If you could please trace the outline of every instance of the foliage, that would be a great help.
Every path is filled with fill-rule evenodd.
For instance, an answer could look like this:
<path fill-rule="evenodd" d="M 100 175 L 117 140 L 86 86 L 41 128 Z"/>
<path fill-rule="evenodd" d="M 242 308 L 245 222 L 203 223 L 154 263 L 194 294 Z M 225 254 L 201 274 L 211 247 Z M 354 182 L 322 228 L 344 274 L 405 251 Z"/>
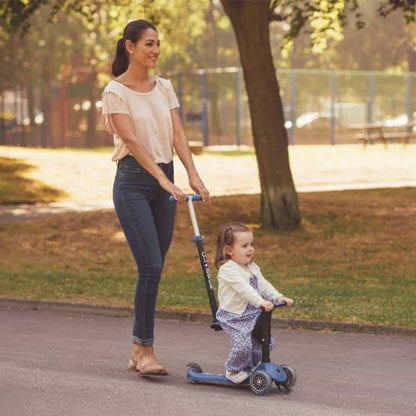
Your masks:
<path fill-rule="evenodd" d="M 338 7 L 324 19 L 311 20 L 316 11 L 311 14 L 308 22 L 295 38 L 289 37 L 290 31 L 288 32 L 289 25 L 285 22 L 273 21 L 271 25 L 271 36 L 274 55 L 278 57 L 280 66 L 288 66 L 296 68 L 314 68 L 364 70 L 384 70 L 392 68 L 400 68 L 404 70 L 414 70 L 411 62 L 412 54 L 416 54 L 415 42 L 416 36 L 416 25 L 406 25 L 405 23 L 410 17 L 410 9 L 406 14 L 405 10 L 399 9 L 389 13 L 388 20 L 384 19 L 385 14 L 380 11 L 381 4 L 379 0 L 357 0 L 359 8 L 355 14 L 351 12 L 342 17 L 342 2 L 338 2 Z M 390 44 L 395 46 L 386 53 L 386 46 Z M 319 2 L 319 7 L 324 7 L 329 2 Z M 328 19 L 333 15 L 332 24 Z M 361 30 L 357 30 L 358 24 Z"/>
<path fill-rule="evenodd" d="M 2 22 L 0 28 L 0 38 L 5 41 L 0 49 L 6 65 L 2 65 L 1 81 L 4 89 L 7 79 L 11 85 L 19 84 L 21 79 L 27 77 L 27 67 L 31 68 L 34 80 L 41 78 L 36 68 L 42 60 L 37 55 L 51 48 L 49 44 L 28 52 L 21 43 L 18 48 L 27 58 L 32 55 L 33 59 L 16 60 L 15 48 L 10 46 L 19 43 L 19 35 L 25 34 L 44 42 L 49 37 L 62 39 L 54 43 L 55 51 L 54 65 L 58 67 L 52 73 L 60 74 L 63 68 L 70 72 L 76 67 L 87 67 L 102 74 L 108 73 L 108 64 L 112 57 L 115 43 L 128 20 L 142 17 L 153 21 L 159 28 L 162 39 L 162 52 L 159 69 L 163 72 L 182 72 L 200 67 L 220 67 L 237 65 L 238 59 L 229 21 L 224 14 L 218 0 L 196 0 L 192 2 L 184 0 L 100 0 L 93 2 L 82 0 L 16 0 L 12 2 L 1 2 L 0 7 Z M 342 55 L 346 53 L 350 68 L 366 69 L 358 58 L 355 64 L 351 47 L 357 53 L 356 44 L 360 42 L 360 33 L 351 27 L 362 28 L 366 21 L 368 29 L 383 25 L 382 20 L 368 13 L 369 3 L 361 0 L 314 1 L 280 0 L 269 0 L 273 47 L 278 50 L 274 55 L 282 55 L 281 66 L 289 58 L 297 66 L 342 66 Z M 400 21 L 404 17 L 408 22 L 415 21 L 414 1 L 388 1 L 372 0 L 371 5 L 378 16 L 386 16 L 395 12 L 395 24 L 388 25 L 375 36 L 365 36 L 365 47 L 358 48 L 358 56 L 362 50 L 374 49 L 373 43 L 382 44 L 381 37 L 398 38 L 397 49 L 382 62 L 391 61 L 393 66 L 403 59 L 407 46 L 414 37 L 411 32 L 406 36 L 397 36 L 397 31 L 410 32 Z M 99 75 L 101 86 L 108 81 L 108 76 Z M 283 44 L 278 40 L 283 36 L 285 40 Z M 340 45 L 338 49 L 328 47 Z M 352 42 L 342 40 L 353 38 Z M 52 24 L 45 25 L 45 20 Z M 33 41 L 29 44 L 33 48 Z"/>
<path fill-rule="evenodd" d="M 43 79 L 38 69 L 43 61 L 42 51 L 54 52 L 53 68 L 48 70 L 56 80 L 69 75 L 75 78 L 85 69 L 99 73 L 100 86 L 104 85 L 109 79 L 109 70 L 108 66 L 112 59 L 116 42 L 122 35 L 122 31 L 129 20 L 140 18 L 148 19 L 155 23 L 159 30 L 162 43 L 162 53 L 159 65 L 161 71 L 179 72 L 198 67 L 201 61 L 206 55 L 204 46 L 210 41 L 205 19 L 207 11 L 211 5 L 210 0 L 197 0 L 190 3 L 185 0 L 144 0 L 112 2 L 105 0 L 92 3 L 83 1 L 45 1 L 39 4 L 37 8 L 30 8 L 22 3 L 20 7 L 2 6 L 6 18 L 0 31 L 3 35 L 5 41 L 0 50 L 7 65 L 1 65 L 4 72 L 3 83 L 12 86 L 19 85 L 23 79 L 27 80 L 27 68 L 30 67 L 33 81 Z M 222 37 L 231 38 L 229 28 L 224 22 L 225 17 L 219 14 L 217 6 L 211 12 L 221 28 L 215 34 L 218 44 L 223 44 Z M 218 64 L 227 65 L 230 48 L 225 53 L 223 47 L 214 53 L 225 58 Z M 19 55 L 25 56 L 24 60 L 17 59 Z M 233 52 L 234 62 L 237 55 Z M 34 43 L 40 47 L 33 48 Z"/>

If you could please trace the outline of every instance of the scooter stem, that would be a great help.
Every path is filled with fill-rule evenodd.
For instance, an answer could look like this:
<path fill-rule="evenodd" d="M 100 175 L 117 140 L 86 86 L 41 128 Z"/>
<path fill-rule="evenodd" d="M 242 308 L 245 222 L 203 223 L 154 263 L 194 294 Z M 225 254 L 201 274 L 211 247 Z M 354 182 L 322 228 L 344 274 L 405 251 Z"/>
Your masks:
<path fill-rule="evenodd" d="M 191 198 L 187 198 L 187 203 L 189 212 L 191 219 L 191 221 L 193 228 L 195 238 L 200 236 L 200 233 L 198 225 L 194 208 L 193 204 L 193 200 Z"/>
<path fill-rule="evenodd" d="M 222 329 L 220 324 L 216 318 L 217 306 L 216 299 L 213 286 L 210 272 L 203 244 L 203 236 L 200 235 L 200 233 L 193 204 L 193 201 L 202 201 L 202 197 L 199 195 L 187 195 L 186 199 L 194 233 L 194 237 L 193 240 L 196 244 L 205 283 L 209 300 L 213 321 L 210 326 L 210 327 L 216 331 L 218 331 Z M 168 198 L 171 203 L 176 203 L 176 200 L 172 196 Z"/>

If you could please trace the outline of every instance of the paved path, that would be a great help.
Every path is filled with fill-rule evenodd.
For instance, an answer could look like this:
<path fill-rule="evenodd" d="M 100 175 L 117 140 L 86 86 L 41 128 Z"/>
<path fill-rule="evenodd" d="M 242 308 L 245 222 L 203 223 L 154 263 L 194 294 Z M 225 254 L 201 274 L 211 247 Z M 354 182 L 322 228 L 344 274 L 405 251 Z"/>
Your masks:
<path fill-rule="evenodd" d="M 46 312 L 35 312 L 0 309 L 0 414 L 10 416 L 66 416 L 163 415 L 173 416 L 218 415 L 237 416 L 248 415 L 310 416 L 409 415 L 416 415 L 416 382 L 415 339 L 391 336 L 280 330 L 274 333 L 278 338 L 278 350 L 271 354 L 277 361 L 292 364 L 297 370 L 299 377 L 295 390 L 289 395 L 283 395 L 275 389 L 266 397 L 257 397 L 247 388 L 187 384 L 184 380 L 185 366 L 188 361 L 196 361 L 207 371 L 220 372 L 228 351 L 228 343 L 223 333 L 213 333 L 207 325 L 158 320 L 156 329 L 158 357 L 169 366 L 170 375 L 163 378 L 142 378 L 125 370 L 129 347 L 131 319 Z"/>

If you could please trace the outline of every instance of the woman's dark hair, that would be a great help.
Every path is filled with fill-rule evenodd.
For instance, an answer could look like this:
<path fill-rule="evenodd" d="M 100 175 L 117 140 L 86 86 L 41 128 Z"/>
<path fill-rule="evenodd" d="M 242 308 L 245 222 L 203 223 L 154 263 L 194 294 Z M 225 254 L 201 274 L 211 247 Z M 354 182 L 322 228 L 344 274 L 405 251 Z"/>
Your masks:
<path fill-rule="evenodd" d="M 129 59 L 127 51 L 124 43 L 128 40 L 135 44 L 140 38 L 145 30 L 150 29 L 157 31 L 156 27 L 152 24 L 145 20 L 139 19 L 128 23 L 123 32 L 123 36 L 117 43 L 115 57 L 112 63 L 112 74 L 115 76 L 119 76 L 127 70 L 129 63 Z"/>
<path fill-rule="evenodd" d="M 223 264 L 229 260 L 230 256 L 224 251 L 227 246 L 233 246 L 235 238 L 235 233 L 242 232 L 251 232 L 251 230 L 246 226 L 240 223 L 229 223 L 221 226 L 219 232 L 217 236 L 216 244 L 215 265 L 217 269 Z"/>

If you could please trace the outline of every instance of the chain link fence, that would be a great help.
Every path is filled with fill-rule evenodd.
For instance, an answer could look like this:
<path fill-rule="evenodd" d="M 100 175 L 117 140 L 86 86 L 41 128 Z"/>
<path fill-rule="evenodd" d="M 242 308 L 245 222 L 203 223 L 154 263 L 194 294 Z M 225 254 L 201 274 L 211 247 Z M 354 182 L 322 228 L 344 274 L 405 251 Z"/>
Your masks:
<path fill-rule="evenodd" d="M 277 75 L 283 101 L 289 144 L 338 144 L 357 143 L 357 126 L 364 123 L 382 123 L 389 126 L 408 126 L 416 117 L 416 73 L 392 74 L 381 72 L 308 70 L 296 69 L 277 69 Z M 91 102 L 88 85 L 55 85 L 50 88 L 48 106 L 43 103 L 41 91 L 37 88 L 31 90 L 20 88 L 0 92 L 0 144 L 59 147 L 64 146 L 82 147 L 93 144 L 102 146 L 111 144 L 111 139 L 103 130 L 99 94 L 96 102 Z M 253 145 L 249 109 L 241 68 L 222 68 L 177 75 L 171 77 L 181 105 L 180 111 L 189 141 L 202 142 L 204 146 Z M 91 131 L 87 123 L 96 123 L 96 138 L 91 142 L 88 137 Z"/>

